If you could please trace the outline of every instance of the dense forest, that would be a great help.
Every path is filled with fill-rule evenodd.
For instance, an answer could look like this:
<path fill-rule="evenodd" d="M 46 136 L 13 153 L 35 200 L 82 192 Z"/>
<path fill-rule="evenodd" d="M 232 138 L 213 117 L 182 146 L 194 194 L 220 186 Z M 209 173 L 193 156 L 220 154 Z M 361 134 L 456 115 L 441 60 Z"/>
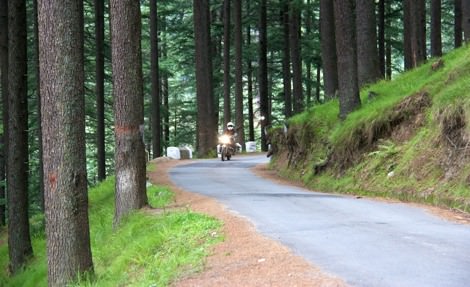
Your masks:
<path fill-rule="evenodd" d="M 417 67 L 462 45 L 470 38 L 470 2 L 458 0 L 403 1 L 327 0 L 193 1 L 175 0 L 111 1 L 44 0 L 20 1 L 0 0 L 0 57 L 2 126 L 0 160 L 0 227 L 8 230 L 10 273 L 15 274 L 33 256 L 28 219 L 35 214 L 44 214 L 46 225 L 49 286 L 63 286 L 79 273 L 94 271 L 89 239 L 87 189 L 111 175 L 116 175 L 114 225 L 117 229 L 123 216 L 147 204 L 145 169 L 146 158 L 161 157 L 168 146 L 189 146 L 199 158 L 215 156 L 216 136 L 229 121 L 235 122 L 240 142 L 257 141 L 264 152 L 268 149 L 270 128 L 284 124 L 292 116 L 335 99 L 339 105 L 338 117 L 344 119 L 361 106 L 360 90 L 381 79 L 392 79 L 402 72 Z"/>

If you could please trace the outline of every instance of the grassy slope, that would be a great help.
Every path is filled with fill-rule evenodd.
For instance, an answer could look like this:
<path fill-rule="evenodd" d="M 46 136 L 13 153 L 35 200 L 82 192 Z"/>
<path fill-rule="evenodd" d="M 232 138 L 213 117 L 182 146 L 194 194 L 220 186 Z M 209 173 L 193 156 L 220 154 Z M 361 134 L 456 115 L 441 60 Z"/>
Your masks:
<path fill-rule="evenodd" d="M 90 222 L 92 250 L 96 280 L 82 279 L 75 286 L 167 286 L 172 280 L 186 273 L 201 270 L 204 256 L 207 254 L 208 246 L 220 240 L 217 231 L 221 225 L 215 219 L 188 211 L 171 211 L 157 215 L 147 211 L 140 211 L 129 216 L 118 230 L 112 231 L 112 224 L 114 209 L 114 179 L 109 179 L 89 191 L 90 201 Z M 25 271 L 12 278 L 8 278 L 6 273 L 8 261 L 8 252 L 6 244 L 0 244 L 0 286 L 47 286 L 47 277 L 44 234 L 39 220 L 33 220 L 33 229 L 37 230 L 33 237 L 33 245 L 35 257 Z M 149 203 L 154 207 L 163 207 L 172 202 L 173 196 L 172 192 L 164 187 L 152 186 L 148 188 Z M 6 240 L 6 234 L 0 234 L 0 241 Z"/>
<path fill-rule="evenodd" d="M 465 47 L 454 51 L 443 58 L 445 66 L 434 71 L 430 67 L 437 60 L 431 59 L 425 65 L 396 77 L 393 81 L 382 81 L 361 91 L 362 107 L 351 115 L 343 122 L 338 120 L 338 103 L 334 101 L 313 108 L 291 119 L 287 136 L 278 130 L 273 142 L 278 150 L 273 165 L 284 176 L 300 179 L 308 186 L 316 190 L 396 198 L 404 200 L 423 202 L 470 211 L 470 158 L 466 155 L 470 138 L 470 47 Z M 423 92 L 427 93 L 430 103 L 419 116 L 411 119 L 407 125 L 403 124 L 394 129 L 390 128 L 390 123 L 396 115 L 397 107 L 412 96 Z M 396 139 L 390 135 L 400 129 L 409 134 L 405 139 Z M 327 162 L 328 166 L 320 172 L 316 172 L 314 167 Z M 296 148 L 294 153 L 288 151 L 285 143 L 293 143 Z M 369 91 L 373 91 L 379 95 L 371 100 L 366 99 Z M 413 107 L 407 111 L 402 110 L 400 116 L 407 118 L 407 113 L 413 113 Z M 413 126 L 413 121 L 420 120 L 420 124 Z M 353 164 L 342 166 L 350 160 Z M 389 132 L 382 132 L 388 128 Z"/>

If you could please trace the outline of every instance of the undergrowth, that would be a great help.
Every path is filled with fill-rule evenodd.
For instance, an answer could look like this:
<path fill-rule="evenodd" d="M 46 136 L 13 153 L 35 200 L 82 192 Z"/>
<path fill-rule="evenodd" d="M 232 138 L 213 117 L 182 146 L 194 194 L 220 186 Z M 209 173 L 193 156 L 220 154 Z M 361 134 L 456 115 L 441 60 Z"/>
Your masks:
<path fill-rule="evenodd" d="M 164 207 L 173 202 L 174 194 L 167 187 L 150 185 L 147 189 L 149 201 L 152 208 L 138 211 L 126 217 L 118 229 L 113 230 L 114 199 L 114 179 L 110 178 L 93 188 L 89 192 L 89 209 L 91 242 L 95 274 L 94 278 L 78 278 L 76 283 L 69 286 L 167 286 L 179 276 L 200 271 L 209 246 L 221 240 L 219 233 L 220 224 L 217 220 L 201 214 L 194 213 L 188 210 L 176 211 Z M 47 276 L 44 232 L 37 232 L 33 238 L 33 247 L 35 255 L 24 271 L 13 277 L 9 277 L 6 273 L 8 261 L 7 244 L 0 244 L 0 286 L 47 286 Z M 6 233 L 1 233 L 0 242 L 6 240 Z"/>
<path fill-rule="evenodd" d="M 273 143 L 276 151 L 272 165 L 281 175 L 303 181 L 310 188 L 323 191 L 392 198 L 449 207 L 470 212 L 470 80 L 470 47 L 463 47 L 452 52 L 441 59 L 443 64 L 438 70 L 431 67 L 438 59 L 430 59 L 427 64 L 398 76 L 392 81 L 383 80 L 361 90 L 362 106 L 341 122 L 338 117 L 338 101 L 333 101 L 310 109 L 290 119 L 289 131 L 285 134 L 280 128 L 274 132 Z M 310 138 L 297 137 L 289 139 L 290 135 L 306 135 L 310 134 Z M 300 153 L 306 153 L 310 156 L 296 156 L 300 148 Z M 308 132 L 301 129 L 310 129 Z"/>

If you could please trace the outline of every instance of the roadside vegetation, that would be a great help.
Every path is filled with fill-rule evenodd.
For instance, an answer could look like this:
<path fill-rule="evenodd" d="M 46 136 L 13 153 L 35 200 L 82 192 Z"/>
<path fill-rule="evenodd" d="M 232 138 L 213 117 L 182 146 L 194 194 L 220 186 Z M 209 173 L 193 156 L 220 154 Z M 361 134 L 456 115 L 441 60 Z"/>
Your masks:
<path fill-rule="evenodd" d="M 213 218 L 186 210 L 175 210 L 170 207 L 174 197 L 173 192 L 164 186 L 148 186 L 147 191 L 151 207 L 136 212 L 127 217 L 117 229 L 113 230 L 114 196 L 114 178 L 109 178 L 97 186 L 89 190 L 89 211 L 92 252 L 95 270 L 95 278 L 78 278 L 75 286 L 168 286 L 172 281 L 181 276 L 202 270 L 204 257 L 207 256 L 208 248 L 213 244 L 222 240 L 219 232 L 220 222 Z M 2 232 L 0 236 L 0 286 L 47 286 L 47 272 L 45 239 L 43 218 L 39 216 L 31 219 L 33 247 L 35 255 L 26 269 L 13 277 L 7 276 L 8 264 L 8 253 L 6 233 Z"/>
<path fill-rule="evenodd" d="M 361 94 L 362 106 L 342 121 L 338 118 L 338 105 L 335 101 L 314 107 L 290 120 L 287 131 L 283 128 L 276 128 L 271 138 L 275 154 L 272 163 L 272 168 L 278 170 L 282 176 L 299 180 L 313 190 L 383 197 L 453 208 L 470 213 L 470 80 L 470 46 L 453 51 L 441 59 L 430 59 L 428 63 L 414 70 L 401 74 L 391 81 L 383 80 L 362 90 Z"/>

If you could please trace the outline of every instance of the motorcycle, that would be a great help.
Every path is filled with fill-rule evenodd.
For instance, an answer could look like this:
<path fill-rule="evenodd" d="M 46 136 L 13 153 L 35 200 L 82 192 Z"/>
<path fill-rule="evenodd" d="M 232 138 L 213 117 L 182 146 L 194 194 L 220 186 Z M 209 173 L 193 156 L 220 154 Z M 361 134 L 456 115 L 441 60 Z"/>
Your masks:
<path fill-rule="evenodd" d="M 234 140 L 233 136 L 230 136 L 225 134 L 220 136 L 219 137 L 218 153 L 221 155 L 221 160 L 223 161 L 227 160 L 227 161 L 231 159 L 231 157 L 235 154 L 236 150 L 234 147 Z"/>

